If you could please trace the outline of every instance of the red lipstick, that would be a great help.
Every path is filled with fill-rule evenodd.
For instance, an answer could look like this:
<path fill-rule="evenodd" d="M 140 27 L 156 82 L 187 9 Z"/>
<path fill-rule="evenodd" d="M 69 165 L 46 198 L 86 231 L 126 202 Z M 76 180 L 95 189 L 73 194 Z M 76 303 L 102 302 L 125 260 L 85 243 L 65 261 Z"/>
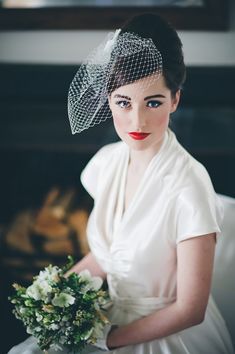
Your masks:
<path fill-rule="evenodd" d="M 146 138 L 146 137 L 150 135 L 149 133 L 132 132 L 131 132 L 127 134 L 129 135 L 129 136 L 136 140 L 142 140 Z"/>

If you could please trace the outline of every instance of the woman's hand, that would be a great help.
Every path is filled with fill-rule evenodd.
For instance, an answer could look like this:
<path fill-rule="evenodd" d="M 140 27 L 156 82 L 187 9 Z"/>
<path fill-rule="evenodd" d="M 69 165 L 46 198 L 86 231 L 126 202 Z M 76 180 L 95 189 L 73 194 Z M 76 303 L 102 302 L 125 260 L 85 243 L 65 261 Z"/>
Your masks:
<path fill-rule="evenodd" d="M 87 269 L 89 270 L 92 276 L 98 276 L 102 278 L 103 280 L 106 278 L 106 274 L 102 269 L 91 252 L 90 252 L 85 256 L 68 271 L 64 276 L 66 277 L 70 274 L 74 272 L 77 273 L 79 273 L 84 270 Z"/>

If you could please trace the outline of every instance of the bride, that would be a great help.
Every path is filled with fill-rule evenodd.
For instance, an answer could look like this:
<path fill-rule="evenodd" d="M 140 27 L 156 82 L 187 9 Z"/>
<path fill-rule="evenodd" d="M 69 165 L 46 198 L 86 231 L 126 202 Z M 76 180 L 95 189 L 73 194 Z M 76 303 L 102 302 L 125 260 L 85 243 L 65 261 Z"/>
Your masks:
<path fill-rule="evenodd" d="M 175 30 L 161 17 L 151 14 L 144 14 L 133 18 L 120 30 L 108 37 L 78 70 L 69 90 L 69 117 L 73 133 L 79 133 L 109 118 L 113 119 L 113 124 L 121 141 L 103 146 L 89 162 L 82 173 L 81 180 L 88 193 L 94 198 L 94 207 L 90 215 L 87 228 L 90 251 L 71 271 L 79 272 L 88 268 L 92 274 L 107 279 L 110 294 L 113 304 L 109 311 L 109 318 L 112 324 L 94 346 L 87 346 L 82 353 L 98 353 L 102 350 L 116 354 L 230 354 L 234 352 L 226 325 L 210 293 L 215 249 L 217 240 L 221 235 L 222 209 L 206 169 L 183 148 L 170 128 L 170 116 L 178 107 L 181 91 L 185 78 L 185 67 L 181 42 Z M 10 354 L 41 353 L 34 338 L 30 338 L 11 349 Z M 67 353 L 64 349 L 58 353 Z"/>

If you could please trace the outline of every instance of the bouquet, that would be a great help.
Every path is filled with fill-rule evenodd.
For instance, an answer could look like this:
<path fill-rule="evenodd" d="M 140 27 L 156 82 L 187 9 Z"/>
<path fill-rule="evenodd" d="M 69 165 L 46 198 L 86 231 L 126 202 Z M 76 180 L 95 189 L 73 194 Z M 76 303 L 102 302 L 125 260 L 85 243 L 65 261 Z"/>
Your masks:
<path fill-rule="evenodd" d="M 62 269 L 56 266 L 49 265 L 35 277 L 32 285 L 26 288 L 17 284 L 13 284 L 16 293 L 8 299 L 15 305 L 13 312 L 18 320 L 19 318 L 26 327 L 27 332 L 35 337 L 40 348 L 45 351 L 50 348 L 59 349 L 63 346 L 73 352 L 81 350 L 87 344 L 94 344 L 99 337 L 105 327 L 109 322 L 105 314 L 111 303 L 107 292 L 101 288 L 102 284 L 102 279 L 98 277 L 92 277 L 87 269 L 78 274 L 74 272 L 67 277 L 64 276 L 73 263 L 72 257 L 69 257 L 69 263 Z"/>

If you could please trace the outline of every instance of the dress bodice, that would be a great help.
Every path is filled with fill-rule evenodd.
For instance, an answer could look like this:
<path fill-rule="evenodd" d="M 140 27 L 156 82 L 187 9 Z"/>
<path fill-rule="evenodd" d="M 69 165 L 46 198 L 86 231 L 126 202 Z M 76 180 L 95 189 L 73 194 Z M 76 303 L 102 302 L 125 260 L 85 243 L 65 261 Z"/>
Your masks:
<path fill-rule="evenodd" d="M 122 142 L 112 144 L 102 149 L 84 171 L 82 175 L 82 182 L 89 191 L 92 187 L 87 185 L 94 165 L 99 165 L 96 175 L 95 201 L 94 208 L 89 219 L 87 231 L 90 247 L 97 260 L 107 274 L 111 295 L 125 297 L 131 296 L 142 297 L 149 297 L 158 296 L 171 299 L 176 297 L 176 274 L 177 266 L 176 249 L 177 243 L 187 238 L 215 232 L 219 235 L 222 215 L 218 201 L 208 174 L 204 167 L 191 156 L 178 142 L 173 132 L 167 130 L 161 147 L 157 154 L 151 160 L 144 174 L 136 192 L 127 210 L 123 213 L 125 186 L 129 157 L 129 148 Z"/>

